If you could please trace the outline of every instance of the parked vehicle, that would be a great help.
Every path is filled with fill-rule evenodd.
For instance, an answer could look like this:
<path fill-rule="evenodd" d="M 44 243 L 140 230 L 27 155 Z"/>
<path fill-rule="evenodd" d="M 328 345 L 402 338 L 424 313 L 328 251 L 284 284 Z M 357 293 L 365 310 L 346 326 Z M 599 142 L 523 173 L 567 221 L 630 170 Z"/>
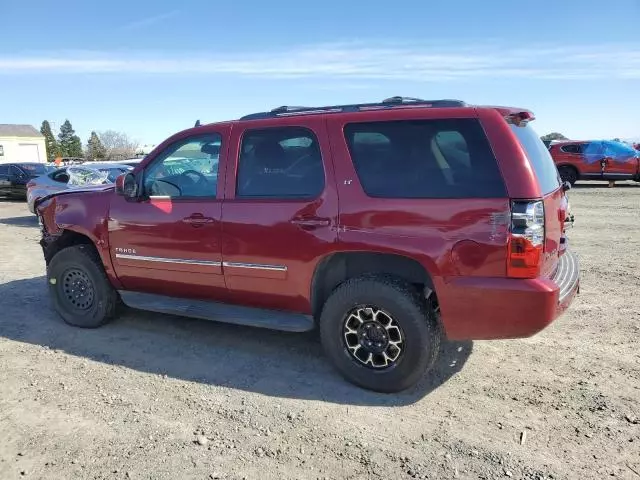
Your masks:
<path fill-rule="evenodd" d="M 27 194 L 27 183 L 32 179 L 40 175 L 46 174 L 46 168 L 45 164 L 37 163 L 6 163 L 0 165 L 0 196 L 22 199 L 25 199 Z"/>
<path fill-rule="evenodd" d="M 640 153 L 628 144 L 617 141 L 563 141 L 551 145 L 549 149 L 562 179 L 572 184 L 579 180 L 631 180 L 640 181 Z"/>
<path fill-rule="evenodd" d="M 31 179 L 27 185 L 27 200 L 29 211 L 35 214 L 34 203 L 41 198 L 56 192 L 72 188 L 84 187 L 91 185 L 97 185 L 112 184 L 118 176 L 132 169 L 130 166 L 113 163 L 94 163 L 92 162 L 81 165 L 77 165 L 60 168 L 41 176 Z"/>
<path fill-rule="evenodd" d="M 567 200 L 549 152 L 530 125 L 534 114 L 521 108 L 471 106 L 456 100 L 429 101 L 396 97 L 378 103 L 314 108 L 282 107 L 235 121 L 194 127 L 171 136 L 131 172 L 117 178 L 115 189 L 65 191 L 43 198 L 37 205 L 50 294 L 56 311 L 67 323 L 81 327 L 99 327 L 117 315 L 120 302 L 135 308 L 287 331 L 306 331 L 318 326 L 324 350 L 339 371 L 353 383 L 375 391 L 394 392 L 413 386 L 434 363 L 442 336 L 457 340 L 527 337 L 545 328 L 569 306 L 580 285 L 577 258 L 568 250 L 565 229 Z M 178 163 L 187 167 L 177 172 L 166 167 Z"/>

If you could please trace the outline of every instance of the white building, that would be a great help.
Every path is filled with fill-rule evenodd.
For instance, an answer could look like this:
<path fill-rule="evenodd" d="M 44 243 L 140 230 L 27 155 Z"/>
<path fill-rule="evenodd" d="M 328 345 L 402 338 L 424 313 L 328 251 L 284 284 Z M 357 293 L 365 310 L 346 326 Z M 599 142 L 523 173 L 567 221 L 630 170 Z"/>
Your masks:
<path fill-rule="evenodd" d="M 46 163 L 47 157 L 45 138 L 37 129 L 30 125 L 0 124 L 0 163 L 34 162 L 41 163 Z"/>

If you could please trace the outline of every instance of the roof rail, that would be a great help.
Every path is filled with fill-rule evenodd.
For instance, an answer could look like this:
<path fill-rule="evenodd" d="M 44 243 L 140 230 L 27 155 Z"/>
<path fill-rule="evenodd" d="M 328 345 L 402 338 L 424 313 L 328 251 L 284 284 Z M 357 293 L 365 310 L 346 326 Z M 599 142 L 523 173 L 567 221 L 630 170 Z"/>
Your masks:
<path fill-rule="evenodd" d="M 394 96 L 386 99 L 378 103 L 369 103 L 315 107 L 291 106 L 282 106 L 275 108 L 268 112 L 262 112 L 246 115 L 240 118 L 240 120 L 246 120 L 263 119 L 290 116 L 315 114 L 338 113 L 378 110 L 390 108 L 407 107 L 442 108 L 461 107 L 468 106 L 464 101 L 448 99 L 438 100 L 427 100 L 411 97 Z"/>

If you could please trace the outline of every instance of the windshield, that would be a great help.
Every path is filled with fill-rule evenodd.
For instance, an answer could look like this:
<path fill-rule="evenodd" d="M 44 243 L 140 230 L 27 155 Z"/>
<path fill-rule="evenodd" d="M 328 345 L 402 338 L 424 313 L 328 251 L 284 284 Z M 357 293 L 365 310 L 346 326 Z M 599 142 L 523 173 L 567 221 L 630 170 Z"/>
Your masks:
<path fill-rule="evenodd" d="M 560 186 L 560 182 L 557 169 L 549 151 L 530 124 L 523 127 L 510 124 L 511 128 L 518 138 L 530 161 L 535 172 L 543 194 L 545 195 L 554 191 Z"/>
<path fill-rule="evenodd" d="M 124 169 L 116 168 L 113 168 L 109 169 L 100 169 L 99 171 L 103 173 L 106 173 L 107 177 L 106 178 L 109 183 L 114 183 L 117 177 L 126 172 L 128 170 Z"/>

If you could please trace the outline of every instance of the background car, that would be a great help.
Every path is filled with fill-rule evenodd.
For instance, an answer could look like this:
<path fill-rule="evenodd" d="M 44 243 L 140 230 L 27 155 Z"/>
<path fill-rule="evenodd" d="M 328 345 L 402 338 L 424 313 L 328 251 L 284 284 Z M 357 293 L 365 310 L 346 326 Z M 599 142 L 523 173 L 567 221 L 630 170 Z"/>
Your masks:
<path fill-rule="evenodd" d="M 8 163 L 6 164 L 0 164 L 0 196 L 11 197 L 25 199 L 27 194 L 27 183 L 32 179 L 47 173 L 45 164 L 39 163 Z"/>
<path fill-rule="evenodd" d="M 34 205 L 37 200 L 45 196 L 65 189 L 81 187 L 92 185 L 101 185 L 114 183 L 116 178 L 121 174 L 131 170 L 131 166 L 122 164 L 112 163 L 87 163 L 80 165 L 76 165 L 59 168 L 47 174 L 40 176 L 29 181 L 27 187 L 27 200 L 29 211 L 35 214 Z"/>
<path fill-rule="evenodd" d="M 556 165 L 563 181 L 567 181 L 573 185 L 578 180 L 631 180 L 640 181 L 640 153 L 629 145 L 618 141 L 606 140 L 602 141 L 564 141 L 550 144 L 549 150 Z"/>

